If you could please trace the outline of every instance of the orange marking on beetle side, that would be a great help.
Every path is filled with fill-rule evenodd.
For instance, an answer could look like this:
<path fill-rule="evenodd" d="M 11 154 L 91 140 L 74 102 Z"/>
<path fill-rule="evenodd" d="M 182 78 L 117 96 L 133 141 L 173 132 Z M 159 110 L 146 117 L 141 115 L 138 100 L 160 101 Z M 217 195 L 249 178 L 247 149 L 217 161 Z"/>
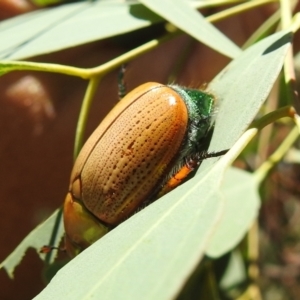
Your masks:
<path fill-rule="evenodd" d="M 159 193 L 157 198 L 161 197 L 169 192 L 175 188 L 182 183 L 184 179 L 186 179 L 189 174 L 193 171 L 198 164 L 198 160 L 194 159 L 191 158 L 189 161 L 187 161 L 185 165 L 176 173 L 168 180 Z"/>

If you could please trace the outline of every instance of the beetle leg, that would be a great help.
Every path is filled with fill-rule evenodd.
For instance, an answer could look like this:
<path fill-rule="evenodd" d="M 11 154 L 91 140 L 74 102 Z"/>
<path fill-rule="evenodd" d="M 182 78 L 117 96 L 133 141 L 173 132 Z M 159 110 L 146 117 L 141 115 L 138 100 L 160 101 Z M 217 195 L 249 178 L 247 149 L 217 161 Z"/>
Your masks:
<path fill-rule="evenodd" d="M 126 68 L 126 64 L 122 64 L 121 68 L 118 75 L 118 92 L 119 100 L 121 100 L 126 94 L 126 83 L 124 78 L 125 76 Z"/>
<path fill-rule="evenodd" d="M 62 252 L 66 252 L 66 248 L 64 247 L 62 248 L 53 246 L 45 245 L 41 248 L 40 247 L 39 253 L 41 253 L 45 254 L 49 253 L 54 250 L 57 250 Z"/>
<path fill-rule="evenodd" d="M 166 183 L 160 191 L 157 198 L 161 197 L 175 188 L 182 183 L 185 178 L 195 169 L 198 164 L 198 160 L 191 157 L 190 159 L 186 160 L 186 163 L 180 168 L 178 172 L 173 175 Z"/>
<path fill-rule="evenodd" d="M 190 157 L 185 159 L 185 164 L 170 178 L 162 188 L 158 194 L 157 198 L 161 197 L 172 190 L 178 186 L 187 178 L 189 174 L 195 170 L 200 164 L 203 160 L 209 158 L 222 156 L 228 152 L 228 149 L 223 151 L 213 152 L 209 153 L 204 151 L 191 156 Z"/>

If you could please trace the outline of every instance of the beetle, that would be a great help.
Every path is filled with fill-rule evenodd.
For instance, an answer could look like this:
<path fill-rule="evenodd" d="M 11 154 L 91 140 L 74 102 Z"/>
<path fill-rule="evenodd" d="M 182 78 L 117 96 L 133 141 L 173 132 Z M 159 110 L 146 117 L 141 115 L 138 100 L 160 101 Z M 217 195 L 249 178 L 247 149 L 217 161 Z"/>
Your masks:
<path fill-rule="evenodd" d="M 214 97 L 210 94 L 199 90 L 186 88 L 175 85 L 165 85 L 153 82 L 149 82 L 137 87 L 123 98 L 118 103 L 103 120 L 84 145 L 75 163 L 71 174 L 69 190 L 64 203 L 65 249 L 72 258 L 136 212 L 173 189 L 184 181 L 189 174 L 193 172 L 203 159 L 201 150 L 208 133 L 212 125 L 212 117 L 214 110 Z"/>

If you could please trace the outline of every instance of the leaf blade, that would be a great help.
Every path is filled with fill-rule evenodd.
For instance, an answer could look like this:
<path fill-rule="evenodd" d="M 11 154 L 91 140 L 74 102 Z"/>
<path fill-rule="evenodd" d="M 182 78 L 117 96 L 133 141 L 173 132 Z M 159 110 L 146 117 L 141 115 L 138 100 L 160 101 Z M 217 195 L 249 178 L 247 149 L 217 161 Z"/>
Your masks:
<path fill-rule="evenodd" d="M 254 176 L 242 170 L 234 168 L 230 168 L 226 173 L 222 188 L 225 201 L 225 209 L 220 223 L 209 244 L 206 254 L 213 258 L 219 257 L 235 247 L 249 229 L 257 217 L 260 206 L 260 199 L 258 191 L 258 186 Z"/>
<path fill-rule="evenodd" d="M 67 299 L 85 299 L 94 296 L 103 299 L 123 299 L 125 294 L 127 299 L 138 299 L 142 293 L 144 299 L 170 299 L 177 293 L 181 283 L 187 278 L 189 269 L 196 265 L 204 250 L 210 236 L 222 212 L 222 204 L 219 197 L 211 187 L 216 184 L 216 176 L 220 182 L 222 172 L 216 169 L 200 179 L 196 178 L 186 184 L 192 188 L 192 192 L 187 192 L 181 188 L 176 189 L 177 199 L 173 199 L 173 192 L 167 195 L 119 226 L 109 234 L 105 236 L 74 259 L 56 275 L 45 291 L 38 295 L 36 299 L 50 298 L 59 292 L 60 297 Z M 76 274 L 76 282 L 80 282 L 85 287 L 75 291 L 70 285 L 70 281 L 66 279 L 67 274 Z M 157 283 L 158 275 L 164 282 L 168 282 L 167 286 Z M 173 274 L 177 272 L 176 280 L 170 280 L 169 273 Z M 127 288 L 131 281 L 140 288 Z M 107 258 L 95 263 L 94 256 Z M 147 283 L 140 275 L 142 271 L 147 277 Z M 191 247 L 186 246 L 187 239 L 192 243 Z M 173 231 L 177 228 L 176 234 L 170 235 L 170 230 Z M 171 260 L 167 259 L 171 253 L 175 256 Z M 128 271 L 130 269 L 131 275 L 127 283 Z M 182 256 L 182 250 L 190 254 Z M 178 217 L 174 224 L 174 214 Z M 199 200 L 199 194 L 205 195 Z M 183 263 L 186 268 L 179 268 Z M 190 215 L 191 210 L 197 213 Z M 192 238 L 197 234 L 199 239 Z M 155 245 L 153 249 L 149 244 Z M 114 288 L 118 285 L 118 291 Z M 206 181 L 205 185 L 200 183 Z M 151 291 L 148 286 L 152 286 Z"/>
<path fill-rule="evenodd" d="M 72 3 L 63 5 L 53 8 L 48 8 L 33 12 L 4 21 L 0 25 L 0 59 L 20 59 L 57 51 L 97 40 L 103 39 L 128 32 L 148 26 L 154 23 L 163 21 L 163 19 L 153 13 L 140 4 L 129 4 L 128 2 L 112 1 L 92 1 L 94 2 Z M 138 16 L 132 15 L 131 10 L 139 13 Z"/>
<path fill-rule="evenodd" d="M 28 248 L 35 248 L 41 259 L 45 259 L 45 254 L 40 254 L 38 251 L 45 245 L 58 246 L 62 236 L 63 236 L 64 232 L 60 210 L 57 210 L 44 222 L 38 226 L 27 235 L 23 240 L 14 250 L 0 265 L 0 269 L 3 268 L 5 269 L 10 277 L 13 278 L 13 273 L 16 266 L 20 263 L 26 252 Z M 55 235 L 49 242 L 49 233 L 53 232 L 55 228 Z M 54 258 L 54 257 L 50 258 L 50 263 Z"/>
<path fill-rule="evenodd" d="M 175 2 L 171 0 L 141 0 L 142 3 L 167 20 L 199 41 L 217 51 L 231 58 L 237 57 L 241 52 L 240 48 L 237 46 L 223 34 L 216 29 L 213 25 L 206 21 L 202 15 L 194 9 L 185 1 L 178 0 Z"/>

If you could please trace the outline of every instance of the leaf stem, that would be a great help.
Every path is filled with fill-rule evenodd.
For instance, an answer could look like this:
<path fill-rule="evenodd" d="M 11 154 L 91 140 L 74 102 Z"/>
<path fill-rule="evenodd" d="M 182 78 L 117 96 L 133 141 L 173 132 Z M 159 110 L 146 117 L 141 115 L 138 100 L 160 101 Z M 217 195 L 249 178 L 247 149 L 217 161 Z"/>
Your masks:
<path fill-rule="evenodd" d="M 242 295 L 241 295 L 235 300 L 247 300 L 251 299 L 260 300 L 262 299 L 261 293 L 258 285 L 257 284 L 259 276 L 259 269 L 257 263 L 259 256 L 259 227 L 258 220 L 255 220 L 247 235 L 248 255 L 248 264 L 249 262 L 248 271 L 248 276 L 250 283 L 247 288 Z"/>
<path fill-rule="evenodd" d="M 215 272 L 214 272 L 212 263 L 211 263 L 207 266 L 206 271 L 207 269 L 207 288 L 210 293 L 210 297 L 209 298 L 213 300 L 220 300 L 220 298 L 218 292 L 218 286 L 216 281 Z"/>
<path fill-rule="evenodd" d="M 62 208 L 59 208 L 57 215 L 55 219 L 54 226 L 53 226 L 50 238 L 48 245 L 53 245 L 58 246 L 61 238 L 61 236 L 59 236 L 59 227 L 61 224 L 62 220 L 62 216 L 63 212 Z M 55 257 L 54 258 L 55 254 L 53 251 L 50 251 L 45 257 L 44 263 L 49 265 L 50 263 L 54 261 Z"/>
<path fill-rule="evenodd" d="M 260 119 L 252 124 L 249 129 L 245 132 L 243 134 L 233 146 L 227 153 L 221 161 L 226 164 L 232 164 L 245 147 L 254 137 L 261 129 L 283 117 L 292 117 L 295 121 L 295 111 L 293 107 L 288 106 L 279 109 L 268 114 L 264 116 Z M 300 123 L 300 118 L 299 121 Z"/>
<path fill-rule="evenodd" d="M 296 111 L 295 110 L 292 106 L 287 106 L 280 108 L 272 112 L 267 114 L 258 120 L 254 122 L 253 123 L 250 127 L 251 128 L 256 128 L 259 130 L 260 130 L 266 126 L 276 121 L 281 118 L 288 117 L 294 119 Z"/>
<path fill-rule="evenodd" d="M 282 157 L 291 146 L 294 142 L 295 136 L 291 132 L 292 136 L 289 135 L 273 154 L 254 172 L 254 176 L 259 184 L 265 178 L 267 174 L 270 170 Z M 298 119 L 295 117 L 297 116 L 294 108 L 290 106 L 286 106 L 276 110 L 266 115 L 259 120 L 253 123 L 251 127 L 259 130 L 281 118 L 288 117 L 292 118 L 297 125 Z M 300 127 L 296 127 L 298 133 Z"/>
<path fill-rule="evenodd" d="M 297 126 L 296 125 L 293 129 L 276 150 L 254 173 L 254 175 L 258 183 L 261 183 L 265 178 L 271 169 L 280 161 L 281 161 L 283 157 L 299 137 L 299 131 Z"/>
<path fill-rule="evenodd" d="M 99 83 L 102 77 L 98 76 L 99 77 L 94 77 L 90 79 L 82 104 L 76 130 L 75 140 L 74 147 L 74 162 L 82 147 L 83 143 L 83 139 L 86 126 L 88 117 L 88 113 L 89 113 L 93 98 L 96 92 Z"/>
<path fill-rule="evenodd" d="M 294 66 L 294 58 L 293 49 L 294 48 L 290 47 L 285 58 L 284 63 L 284 75 L 285 81 L 288 100 L 294 105 L 299 114 L 300 111 L 300 105 L 297 88 L 295 71 Z M 290 27 L 292 23 L 292 11 L 293 9 L 291 1 L 280 0 L 281 8 L 281 17 L 282 29 L 286 29 Z"/>
<path fill-rule="evenodd" d="M 233 7 L 219 12 L 207 17 L 207 21 L 212 22 L 220 21 L 229 17 L 230 16 L 236 15 L 242 12 L 246 11 L 255 7 L 267 4 L 273 2 L 278 2 L 275 0 L 256 0 L 252 1 L 248 1 L 239 5 L 237 5 Z"/>
<path fill-rule="evenodd" d="M 89 77 L 93 77 L 93 76 L 101 74 L 104 75 L 109 72 L 113 70 L 119 66 L 135 58 L 139 55 L 146 53 L 153 49 L 159 45 L 171 39 L 176 36 L 181 32 L 177 31 L 176 32 L 168 34 L 161 38 L 152 40 L 136 48 L 121 55 L 116 58 L 109 61 L 108 62 L 101 65 L 93 68 L 87 69 L 89 72 Z"/>
<path fill-rule="evenodd" d="M 122 64 L 131 60 L 135 58 L 139 55 L 146 53 L 158 46 L 158 45 L 167 41 L 178 35 L 179 35 L 180 31 L 175 31 L 177 32 L 167 34 L 163 37 L 159 39 L 155 39 L 150 41 L 107 62 L 99 66 L 91 68 L 80 68 L 57 64 L 46 63 L 42 63 L 19 61 L 4 61 L 0 62 L 0 74 L 4 74 L 13 71 L 18 70 L 25 71 L 23 70 L 40 71 L 57 73 L 61 73 L 67 75 L 79 77 L 83 79 L 90 79 L 96 76 L 102 76 L 102 77 Z"/>
<path fill-rule="evenodd" d="M 243 43 L 242 49 L 246 49 L 264 37 L 276 24 L 277 23 L 279 22 L 281 14 L 280 10 L 278 10 L 270 16 L 254 33 L 250 36 L 244 44 Z"/>
<path fill-rule="evenodd" d="M 42 63 L 22 61 L 1 61 L 0 64 L 0 74 L 4 74 L 9 72 L 18 70 L 21 71 L 26 71 L 24 70 L 33 71 L 41 71 L 46 72 L 59 73 L 67 75 L 80 77 L 84 79 L 88 79 L 89 78 L 89 74 L 87 71 L 88 69 L 73 67 L 65 65 L 49 63 Z"/>

